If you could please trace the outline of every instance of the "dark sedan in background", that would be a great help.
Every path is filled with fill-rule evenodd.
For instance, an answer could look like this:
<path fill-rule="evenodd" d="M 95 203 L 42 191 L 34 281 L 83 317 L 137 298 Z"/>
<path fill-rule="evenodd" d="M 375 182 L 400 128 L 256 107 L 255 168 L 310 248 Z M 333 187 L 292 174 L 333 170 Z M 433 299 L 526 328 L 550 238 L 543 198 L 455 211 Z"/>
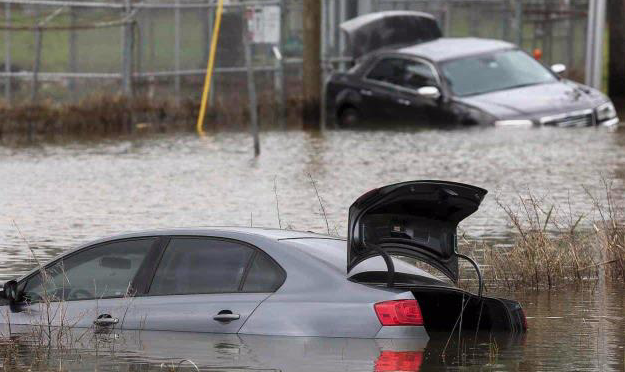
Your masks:
<path fill-rule="evenodd" d="M 564 65 L 556 64 L 549 69 L 513 44 L 497 40 L 474 38 L 443 38 L 433 17 L 425 13 L 396 11 L 369 14 L 343 23 L 342 28 L 346 33 L 352 55 L 357 62 L 348 72 L 332 74 L 326 86 L 327 111 L 340 127 L 349 127 L 359 123 L 379 121 L 429 125 L 470 125 L 523 126 L 546 125 L 565 127 L 601 125 L 608 126 L 617 125 L 619 120 L 612 102 L 599 91 L 563 78 L 558 75 L 566 70 Z"/>

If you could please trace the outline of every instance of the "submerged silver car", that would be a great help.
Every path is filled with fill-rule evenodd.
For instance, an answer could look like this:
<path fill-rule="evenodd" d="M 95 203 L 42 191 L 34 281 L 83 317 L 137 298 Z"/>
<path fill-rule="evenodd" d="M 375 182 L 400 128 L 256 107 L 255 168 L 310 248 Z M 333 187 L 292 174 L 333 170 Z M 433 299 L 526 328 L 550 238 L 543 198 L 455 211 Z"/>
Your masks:
<path fill-rule="evenodd" d="M 457 253 L 457 224 L 478 209 L 486 190 L 473 186 L 443 181 L 412 181 L 375 189 L 360 197 L 350 208 L 348 240 L 313 233 L 261 228 L 218 228 L 154 231 L 121 235 L 86 244 L 17 280 L 5 283 L 0 298 L 0 322 L 24 325 L 52 324 L 101 329 L 133 329 L 247 334 L 260 335 L 428 339 L 428 332 L 455 330 L 462 313 L 462 329 L 521 332 L 526 330 L 525 316 L 518 302 L 471 294 L 457 287 L 459 258 L 467 258 Z M 419 260 L 438 269 L 451 280 L 445 281 L 396 258 L 398 255 Z"/>

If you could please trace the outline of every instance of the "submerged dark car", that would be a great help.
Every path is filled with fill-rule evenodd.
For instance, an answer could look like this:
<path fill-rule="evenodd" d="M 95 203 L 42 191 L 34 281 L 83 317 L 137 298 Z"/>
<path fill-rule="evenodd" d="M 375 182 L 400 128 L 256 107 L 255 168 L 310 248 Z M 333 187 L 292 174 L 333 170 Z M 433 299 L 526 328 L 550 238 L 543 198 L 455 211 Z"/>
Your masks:
<path fill-rule="evenodd" d="M 457 251 L 457 224 L 478 209 L 487 191 L 474 186 L 442 181 L 412 181 L 375 189 L 360 197 L 349 209 L 348 240 L 313 233 L 261 228 L 216 228 L 152 231 L 115 236 L 86 244 L 15 280 L 7 282 L 0 294 L 0 325 L 64 325 L 101 329 L 130 329 L 284 336 L 308 336 L 427 340 L 433 331 L 451 332 L 457 329 L 522 334 L 526 329 L 525 316 L 518 302 L 505 299 L 484 297 L 482 291 L 474 295 L 456 286 L 459 276 L 459 259 L 468 259 Z M 448 277 L 445 281 L 398 258 L 402 256 L 429 264 Z"/>
<path fill-rule="evenodd" d="M 560 64 L 547 68 L 513 44 L 497 40 L 474 38 L 443 38 L 432 16 L 424 13 L 396 11 L 370 14 L 346 22 L 342 26 L 350 43 L 351 54 L 357 62 L 348 72 L 332 74 L 326 86 L 327 111 L 340 127 L 348 127 L 363 122 L 377 121 L 432 125 L 470 125 L 523 126 L 546 125 L 564 127 L 601 125 L 606 126 L 618 125 L 619 119 L 610 99 L 597 90 L 558 76 L 566 69 Z"/>

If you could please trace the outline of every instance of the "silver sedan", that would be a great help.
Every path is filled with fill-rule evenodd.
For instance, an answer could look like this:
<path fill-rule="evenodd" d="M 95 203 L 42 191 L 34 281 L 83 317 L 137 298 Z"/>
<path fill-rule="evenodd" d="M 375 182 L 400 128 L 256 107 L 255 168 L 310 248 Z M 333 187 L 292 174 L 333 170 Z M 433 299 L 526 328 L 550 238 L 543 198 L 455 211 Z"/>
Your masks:
<path fill-rule="evenodd" d="M 458 279 L 458 260 L 465 257 L 457 253 L 456 228 L 460 221 L 477 210 L 487 190 L 463 184 L 439 181 L 412 181 L 371 190 L 350 207 L 348 239 L 305 232 L 256 228 L 216 228 L 152 231 L 115 236 L 86 244 L 15 280 L 7 282 L 0 293 L 0 322 L 25 325 L 51 324 L 102 329 L 132 329 L 261 335 L 428 339 L 428 332 L 455 330 L 462 314 L 462 329 L 525 332 L 525 315 L 517 302 L 469 293 L 454 286 Z M 444 280 L 397 258 L 399 256 L 420 260 L 439 270 L 449 280 Z"/>

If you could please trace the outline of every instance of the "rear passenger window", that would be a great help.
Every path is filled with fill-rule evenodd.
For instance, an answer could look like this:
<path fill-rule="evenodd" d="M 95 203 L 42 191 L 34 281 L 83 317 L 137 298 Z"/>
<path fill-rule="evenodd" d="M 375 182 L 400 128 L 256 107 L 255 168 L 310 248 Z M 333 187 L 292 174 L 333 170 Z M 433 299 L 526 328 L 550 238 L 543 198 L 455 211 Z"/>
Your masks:
<path fill-rule="evenodd" d="M 238 292 L 242 279 L 255 250 L 245 245 L 225 240 L 201 238 L 173 238 L 166 249 L 154 277 L 149 293 L 151 295 L 204 294 L 211 293 L 223 293 Z"/>
<path fill-rule="evenodd" d="M 243 289 L 244 292 L 262 292 L 266 293 L 275 292 L 281 285 L 284 281 L 285 278 L 283 270 L 270 258 L 265 254 L 258 252 L 256 255 L 247 275 Z"/>

